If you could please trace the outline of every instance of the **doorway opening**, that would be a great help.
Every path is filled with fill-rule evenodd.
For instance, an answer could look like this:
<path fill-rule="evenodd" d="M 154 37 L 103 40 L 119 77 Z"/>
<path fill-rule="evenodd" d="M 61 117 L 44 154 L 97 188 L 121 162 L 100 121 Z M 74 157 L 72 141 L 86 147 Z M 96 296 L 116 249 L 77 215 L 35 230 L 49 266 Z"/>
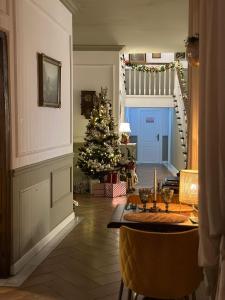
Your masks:
<path fill-rule="evenodd" d="M 137 164 L 145 163 L 149 163 L 160 164 L 169 161 L 170 153 L 170 147 L 171 125 L 171 109 L 167 108 L 153 108 L 131 107 L 125 107 L 125 116 L 126 122 L 130 122 L 131 132 L 131 141 L 133 138 L 136 142 L 137 158 Z"/>
<path fill-rule="evenodd" d="M 5 33 L 0 31 L 0 142 L 0 208 L 0 278 L 7 278 L 10 274 L 11 232 L 11 220 L 10 197 L 10 124 L 9 109 L 8 86 L 8 69 L 7 46 L 7 37 Z"/>

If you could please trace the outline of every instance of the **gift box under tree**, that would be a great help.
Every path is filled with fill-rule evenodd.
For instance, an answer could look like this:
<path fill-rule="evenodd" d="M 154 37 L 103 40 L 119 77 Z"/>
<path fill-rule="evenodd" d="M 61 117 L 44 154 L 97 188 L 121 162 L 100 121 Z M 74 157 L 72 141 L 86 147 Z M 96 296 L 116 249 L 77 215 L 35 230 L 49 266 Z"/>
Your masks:
<path fill-rule="evenodd" d="M 121 181 L 120 183 L 105 183 L 105 196 L 110 198 L 117 197 L 121 196 L 126 195 L 126 182 Z"/>
<path fill-rule="evenodd" d="M 109 172 L 106 177 L 106 181 L 104 182 L 108 183 L 112 183 L 115 184 L 120 182 L 119 177 L 119 176 L 118 172 Z"/>
<path fill-rule="evenodd" d="M 92 194 L 95 196 L 105 196 L 105 183 L 96 183 L 94 184 L 93 185 L 92 190 Z"/>

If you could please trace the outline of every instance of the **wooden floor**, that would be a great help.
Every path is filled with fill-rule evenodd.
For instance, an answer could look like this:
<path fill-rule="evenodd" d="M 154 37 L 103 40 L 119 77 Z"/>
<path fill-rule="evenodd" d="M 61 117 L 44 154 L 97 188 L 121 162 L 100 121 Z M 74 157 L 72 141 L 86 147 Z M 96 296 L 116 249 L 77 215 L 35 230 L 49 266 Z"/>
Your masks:
<path fill-rule="evenodd" d="M 107 229 L 106 226 L 117 203 L 122 203 L 126 201 L 126 197 L 123 197 L 111 199 L 90 197 L 89 195 L 80 195 L 75 197 L 79 202 L 80 206 L 76 208 L 76 214 L 85 218 L 63 241 L 19 288 L 0 288 L 0 300 L 34 300 L 32 299 L 50 300 L 63 299 L 72 300 L 117 300 L 120 277 L 118 255 L 118 246 L 119 231 L 116 229 Z M 150 171 L 148 180 L 139 183 L 144 184 L 152 180 Z M 197 300 L 206 300 L 207 298 L 200 296 Z M 126 290 L 123 298 L 126 299 Z M 140 178 L 138 180 L 145 180 Z M 165 170 L 166 174 L 169 173 Z"/>
<path fill-rule="evenodd" d="M 172 176 L 170 172 L 168 170 L 164 165 L 154 164 L 138 164 L 137 166 L 137 170 L 136 170 L 138 177 L 138 183 L 136 187 L 138 188 L 143 187 L 151 187 L 153 186 L 154 170 L 156 167 L 157 173 L 157 177 L 159 181 L 161 181 L 168 177 Z"/>

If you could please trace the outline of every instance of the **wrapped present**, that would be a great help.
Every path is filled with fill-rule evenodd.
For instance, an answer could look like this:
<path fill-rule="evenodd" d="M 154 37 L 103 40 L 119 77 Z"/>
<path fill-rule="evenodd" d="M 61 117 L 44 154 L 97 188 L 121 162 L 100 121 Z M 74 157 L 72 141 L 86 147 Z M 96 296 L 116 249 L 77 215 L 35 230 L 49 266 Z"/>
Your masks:
<path fill-rule="evenodd" d="M 90 194 L 93 194 L 93 188 L 95 184 L 100 183 L 100 180 L 96 179 L 90 179 L 89 182 L 89 188 Z"/>
<path fill-rule="evenodd" d="M 105 196 L 108 197 L 112 198 L 115 197 L 126 195 L 126 182 L 122 182 L 118 183 L 105 183 Z"/>
<path fill-rule="evenodd" d="M 118 183 L 119 183 L 119 176 L 117 172 L 113 172 L 112 175 L 112 182 L 113 184 Z"/>
<path fill-rule="evenodd" d="M 119 183 L 119 176 L 117 172 L 111 172 L 107 174 L 107 177 L 106 182 L 108 183 L 112 183 L 116 184 L 114 183 Z"/>
<path fill-rule="evenodd" d="M 105 194 L 105 183 L 97 183 L 93 185 L 92 190 L 92 194 L 95 196 L 104 196 Z"/>
<path fill-rule="evenodd" d="M 107 175 L 106 182 L 107 183 L 112 183 L 112 173 L 108 173 Z"/>

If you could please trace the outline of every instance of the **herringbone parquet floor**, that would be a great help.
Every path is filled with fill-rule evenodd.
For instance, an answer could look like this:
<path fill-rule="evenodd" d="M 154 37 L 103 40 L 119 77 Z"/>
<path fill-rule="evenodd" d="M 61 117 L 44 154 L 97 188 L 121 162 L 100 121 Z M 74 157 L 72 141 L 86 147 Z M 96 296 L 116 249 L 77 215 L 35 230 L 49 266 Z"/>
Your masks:
<path fill-rule="evenodd" d="M 19 288 L 0 288 L 0 300 L 31 300 L 35 299 L 42 300 L 103 300 L 116 300 L 118 295 L 120 279 L 118 255 L 118 246 L 119 231 L 115 229 L 107 229 L 107 224 L 117 203 L 125 202 L 127 197 L 122 197 L 113 199 L 99 198 L 95 198 L 88 195 L 75 196 L 80 205 L 76 210 L 76 214 L 83 217 L 83 221 L 76 227 L 72 231 L 63 241 L 47 258 Z M 168 176 L 167 170 L 162 167 L 160 176 Z M 200 296 L 198 300 L 206 300 L 206 298 Z M 152 180 L 150 171 L 149 183 Z M 143 182 L 143 178 L 139 178 L 140 183 Z M 126 290 L 123 298 L 126 299 Z"/>

